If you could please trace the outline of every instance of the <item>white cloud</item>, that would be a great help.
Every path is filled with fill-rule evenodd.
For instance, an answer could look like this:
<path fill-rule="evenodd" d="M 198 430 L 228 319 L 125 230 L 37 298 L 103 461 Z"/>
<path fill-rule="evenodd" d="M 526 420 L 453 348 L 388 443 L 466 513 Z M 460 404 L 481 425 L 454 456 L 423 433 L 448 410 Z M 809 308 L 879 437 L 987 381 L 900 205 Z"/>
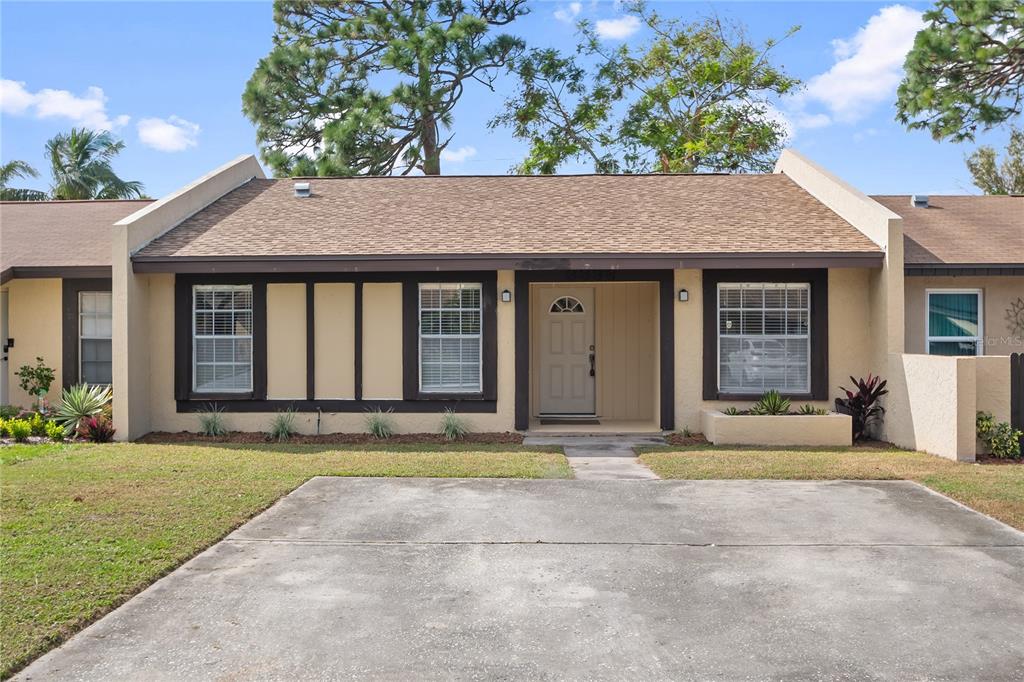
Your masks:
<path fill-rule="evenodd" d="M 152 118 L 146 118 L 139 121 L 137 125 L 138 137 L 143 144 L 159 151 L 170 152 L 182 151 L 198 144 L 197 137 L 201 130 L 199 125 L 176 116 L 172 115 L 168 119 Z"/>
<path fill-rule="evenodd" d="M 921 12 L 902 5 L 892 5 L 882 9 L 877 13 L 849 39 L 837 39 L 832 42 L 836 62 L 829 70 L 810 79 L 799 100 L 819 102 L 829 110 L 832 119 L 842 122 L 855 122 L 865 117 L 879 104 L 891 99 L 903 75 L 903 65 L 906 55 L 911 48 L 916 34 L 924 25 Z M 823 125 L 823 120 L 820 114 L 808 118 L 812 124 Z"/>
<path fill-rule="evenodd" d="M 810 114 L 799 112 L 794 116 L 793 123 L 796 128 L 810 129 L 826 127 L 832 123 L 831 117 L 824 113 L 814 114 Z"/>
<path fill-rule="evenodd" d="M 444 149 L 441 153 L 441 159 L 448 162 L 455 163 L 461 163 L 475 156 L 478 150 L 471 146 L 464 146 L 454 150 Z"/>
<path fill-rule="evenodd" d="M 554 12 L 554 17 L 561 22 L 572 24 L 581 12 L 582 10 L 582 2 L 571 2 L 565 7 L 561 7 Z"/>
<path fill-rule="evenodd" d="M 598 20 L 595 26 L 598 36 L 605 39 L 618 40 L 622 40 L 627 38 L 637 32 L 640 28 L 640 22 L 639 18 L 633 15 L 626 15 L 616 19 Z"/>
<path fill-rule="evenodd" d="M 120 115 L 111 119 L 106 110 L 107 98 L 101 88 L 94 86 L 89 87 L 82 96 L 77 96 L 69 91 L 45 88 L 33 93 L 26 88 L 26 83 L 6 79 L 0 81 L 0 110 L 11 115 L 32 115 L 38 118 L 65 118 L 77 125 L 95 130 L 112 130 L 124 126 L 131 118 L 126 115 Z"/>

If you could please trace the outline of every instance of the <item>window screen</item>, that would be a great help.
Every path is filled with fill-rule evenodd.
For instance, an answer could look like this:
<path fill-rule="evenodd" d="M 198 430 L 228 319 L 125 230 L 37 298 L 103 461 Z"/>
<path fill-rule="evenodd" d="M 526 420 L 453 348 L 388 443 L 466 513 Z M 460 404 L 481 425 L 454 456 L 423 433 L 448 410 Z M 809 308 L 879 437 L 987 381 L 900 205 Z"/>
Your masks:
<path fill-rule="evenodd" d="M 481 392 L 481 285 L 476 283 L 419 284 L 420 390 L 424 392 Z"/>
<path fill-rule="evenodd" d="M 252 390 L 252 330 L 253 324 L 252 287 L 248 285 L 235 286 L 197 286 L 193 288 L 193 390 L 197 392 L 247 392 Z"/>

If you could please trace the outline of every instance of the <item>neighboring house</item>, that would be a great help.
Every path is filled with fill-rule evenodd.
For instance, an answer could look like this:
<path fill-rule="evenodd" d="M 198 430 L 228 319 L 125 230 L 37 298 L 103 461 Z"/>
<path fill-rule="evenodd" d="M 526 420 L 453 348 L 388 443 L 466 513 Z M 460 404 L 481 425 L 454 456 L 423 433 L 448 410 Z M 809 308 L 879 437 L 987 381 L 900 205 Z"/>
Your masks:
<path fill-rule="evenodd" d="M 1024 352 L 1024 196 L 918 196 L 915 204 L 911 196 L 875 196 L 876 200 L 902 216 L 904 229 L 906 352 L 951 355 L 1005 355 Z"/>
<path fill-rule="evenodd" d="M 107 383 L 111 382 L 111 232 L 112 224 L 151 202 L 147 201 L 44 201 L 40 202 L 0 202 L 0 340 L 3 350 L 0 374 L 0 404 L 29 405 L 33 400 L 19 388 L 15 373 L 21 365 L 34 364 L 38 356 L 57 373 L 49 395 L 51 401 L 59 396 L 61 388 L 78 382 Z"/>

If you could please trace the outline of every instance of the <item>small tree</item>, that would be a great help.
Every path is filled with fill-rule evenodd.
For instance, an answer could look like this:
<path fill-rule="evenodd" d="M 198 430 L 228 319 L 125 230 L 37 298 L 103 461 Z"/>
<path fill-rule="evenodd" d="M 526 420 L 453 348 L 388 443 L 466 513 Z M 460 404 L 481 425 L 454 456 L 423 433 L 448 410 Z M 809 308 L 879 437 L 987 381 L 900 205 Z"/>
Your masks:
<path fill-rule="evenodd" d="M 990 146 L 981 146 L 967 158 L 966 162 L 975 185 L 988 195 L 1024 194 L 1024 130 L 1013 126 L 1002 163 L 998 162 L 996 150 Z"/>
<path fill-rule="evenodd" d="M 973 139 L 978 128 L 987 129 L 1006 121 L 1021 113 L 1024 102 L 1024 14 L 1019 0 L 939 0 L 934 8 L 923 15 L 928 25 L 916 35 L 914 44 L 905 61 L 905 77 L 898 89 L 897 119 L 912 129 L 928 129 L 936 140 L 949 138 L 956 141 Z"/>
<path fill-rule="evenodd" d="M 46 365 L 42 357 L 37 357 L 35 365 L 24 365 L 20 367 L 16 374 L 19 378 L 19 386 L 36 400 L 38 405 L 49 391 L 55 377 L 55 371 Z"/>

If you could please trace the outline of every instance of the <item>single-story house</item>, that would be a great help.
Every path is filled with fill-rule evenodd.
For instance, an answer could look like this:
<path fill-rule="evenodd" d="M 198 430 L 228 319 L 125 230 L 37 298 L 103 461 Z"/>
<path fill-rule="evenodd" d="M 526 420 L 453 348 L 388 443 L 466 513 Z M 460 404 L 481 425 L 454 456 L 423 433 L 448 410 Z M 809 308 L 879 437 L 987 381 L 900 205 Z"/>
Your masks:
<path fill-rule="evenodd" d="M 22 365 L 33 364 L 38 356 L 55 371 L 55 380 L 48 397 L 52 401 L 59 398 L 62 387 L 85 381 L 92 383 L 110 383 L 112 378 L 111 345 L 111 236 L 113 223 L 149 204 L 149 200 L 122 201 L 70 201 L 0 202 L 0 343 L 2 347 L 0 378 L 0 404 L 29 405 L 34 399 L 21 390 L 15 374 Z"/>

